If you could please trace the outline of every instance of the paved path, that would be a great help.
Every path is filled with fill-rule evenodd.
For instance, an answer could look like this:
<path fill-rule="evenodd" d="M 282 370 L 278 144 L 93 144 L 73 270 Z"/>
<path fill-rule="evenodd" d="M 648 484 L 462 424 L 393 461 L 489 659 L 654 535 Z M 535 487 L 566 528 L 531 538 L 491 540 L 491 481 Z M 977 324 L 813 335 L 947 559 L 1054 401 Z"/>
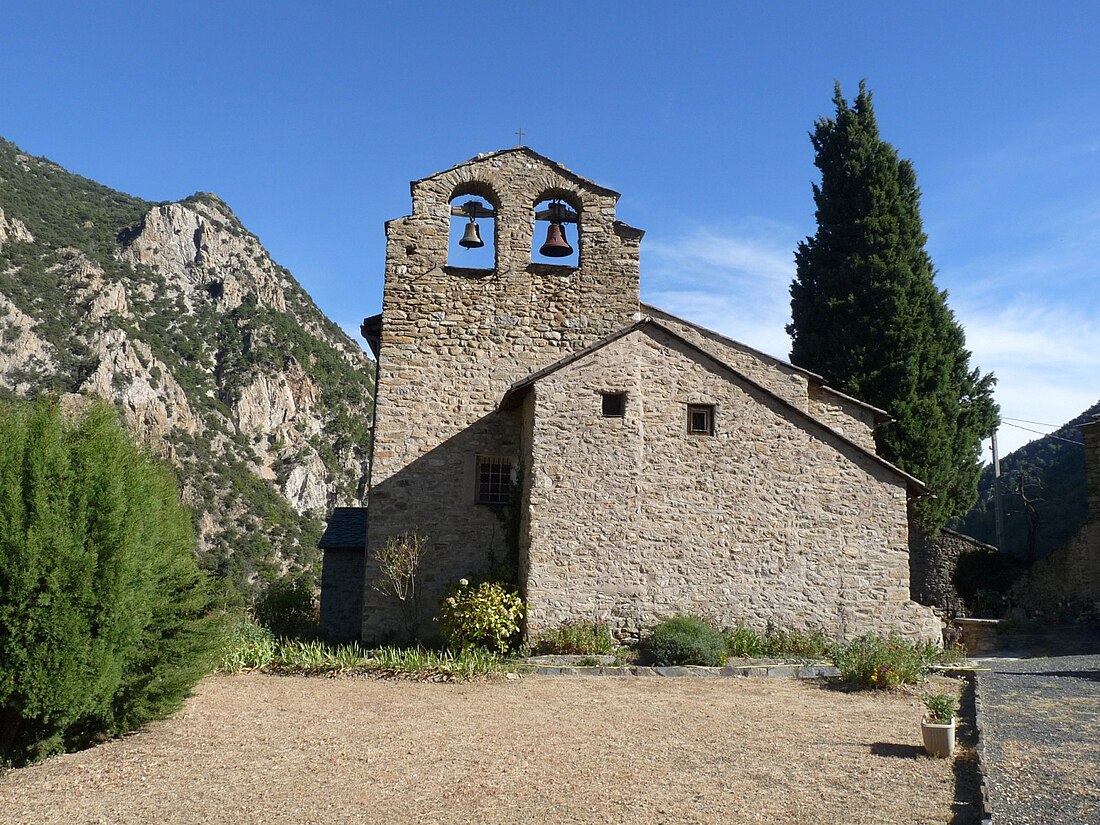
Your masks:
<path fill-rule="evenodd" d="M 1100 823 L 1100 655 L 1011 660 L 990 660 L 982 663 L 992 668 L 976 675 L 982 722 L 983 765 L 987 778 L 993 825 L 1047 825 L 1051 823 Z"/>

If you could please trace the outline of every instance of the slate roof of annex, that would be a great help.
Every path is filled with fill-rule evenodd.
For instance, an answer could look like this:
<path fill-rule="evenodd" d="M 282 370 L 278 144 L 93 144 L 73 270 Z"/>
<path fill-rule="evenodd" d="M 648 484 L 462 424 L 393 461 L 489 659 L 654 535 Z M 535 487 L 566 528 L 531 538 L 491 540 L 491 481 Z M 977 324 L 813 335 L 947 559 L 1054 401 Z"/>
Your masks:
<path fill-rule="evenodd" d="M 363 550 L 366 542 L 367 520 L 367 508 L 363 507 L 335 507 L 323 534 L 318 542 L 318 549 L 337 549 L 346 548 Z"/>

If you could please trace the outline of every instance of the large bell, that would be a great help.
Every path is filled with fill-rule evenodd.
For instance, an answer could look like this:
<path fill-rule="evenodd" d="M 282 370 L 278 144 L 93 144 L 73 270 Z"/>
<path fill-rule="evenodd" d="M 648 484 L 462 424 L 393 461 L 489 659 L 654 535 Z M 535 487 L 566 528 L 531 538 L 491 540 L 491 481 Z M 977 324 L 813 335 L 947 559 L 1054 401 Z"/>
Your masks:
<path fill-rule="evenodd" d="M 566 238 L 563 224 L 559 222 L 553 222 L 549 225 L 545 243 L 539 249 L 540 254 L 547 257 L 565 257 L 571 255 L 574 251 Z"/>
<path fill-rule="evenodd" d="M 463 238 L 459 241 L 459 245 L 467 249 L 480 248 L 484 246 L 484 242 L 481 239 L 478 226 L 472 217 L 465 228 Z"/>

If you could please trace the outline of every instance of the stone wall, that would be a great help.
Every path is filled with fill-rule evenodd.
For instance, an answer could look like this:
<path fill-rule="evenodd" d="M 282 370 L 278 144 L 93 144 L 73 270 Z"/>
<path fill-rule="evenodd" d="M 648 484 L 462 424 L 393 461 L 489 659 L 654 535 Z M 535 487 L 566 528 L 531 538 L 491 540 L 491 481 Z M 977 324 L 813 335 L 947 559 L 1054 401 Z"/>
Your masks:
<path fill-rule="evenodd" d="M 522 147 L 482 157 L 412 184 L 413 214 L 387 223 L 387 248 L 368 543 L 372 549 L 391 536 L 414 529 L 429 537 L 433 561 L 425 572 L 424 605 L 433 605 L 451 582 L 487 567 L 490 552 L 500 555 L 505 551 L 500 508 L 475 504 L 474 473 L 479 452 L 519 459 L 519 413 L 496 412 L 503 394 L 513 382 L 635 321 L 638 311 L 639 247 L 641 233 L 614 220 L 617 196 Z M 447 265 L 451 199 L 464 195 L 480 195 L 496 210 L 496 268 L 472 271 Z M 580 212 L 578 267 L 531 263 L 535 204 L 547 196 L 560 196 Z M 364 595 L 364 637 L 375 637 L 393 623 L 393 605 L 368 589 Z"/>
<path fill-rule="evenodd" d="M 802 369 L 672 315 L 653 306 L 643 305 L 643 311 L 700 348 L 721 360 L 802 410 L 811 414 L 857 444 L 871 450 L 875 450 L 873 432 L 875 418 L 871 409 L 843 395 L 821 386 L 819 377 L 811 380 L 812 374 Z"/>
<path fill-rule="evenodd" d="M 874 436 L 875 415 L 872 409 L 817 382 L 811 382 L 809 388 L 808 411 L 817 419 L 866 449 L 877 452 Z"/>
<path fill-rule="evenodd" d="M 838 637 L 894 631 L 912 638 L 939 639 L 939 623 L 930 610 L 910 602 L 905 482 L 899 475 L 776 399 L 654 326 L 646 326 L 540 379 L 528 394 L 530 454 L 526 495 L 529 510 L 523 542 L 530 632 L 571 619 L 598 619 L 610 622 L 620 636 L 634 636 L 661 617 L 677 613 L 702 614 L 725 624 L 740 620 L 762 628 L 769 620 L 781 626 L 822 629 Z M 715 435 L 688 434 L 686 404 L 716 405 Z M 625 417 L 602 417 L 601 392 L 627 392 Z"/>
<path fill-rule="evenodd" d="M 946 529 L 941 530 L 939 536 L 933 539 L 914 529 L 910 538 L 910 564 L 911 598 L 921 604 L 935 607 L 949 615 L 968 616 L 970 611 L 955 587 L 955 575 L 960 557 L 968 552 L 997 553 L 996 548 L 965 535 Z"/>

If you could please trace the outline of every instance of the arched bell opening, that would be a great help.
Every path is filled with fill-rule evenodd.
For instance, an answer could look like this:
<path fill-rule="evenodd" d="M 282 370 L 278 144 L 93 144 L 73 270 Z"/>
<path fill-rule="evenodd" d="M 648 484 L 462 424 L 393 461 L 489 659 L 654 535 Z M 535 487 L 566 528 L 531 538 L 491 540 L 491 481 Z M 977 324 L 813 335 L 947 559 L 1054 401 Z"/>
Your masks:
<path fill-rule="evenodd" d="M 581 240 L 579 205 L 570 195 L 567 200 L 565 193 L 549 192 L 543 194 L 534 206 L 535 228 L 532 241 L 531 260 L 536 263 L 545 263 L 577 268 L 579 264 Z"/>
<path fill-rule="evenodd" d="M 457 267 L 485 269 L 494 269 L 496 265 L 496 219 L 497 211 L 492 194 L 481 187 L 475 185 L 458 188 L 449 202 L 450 210 L 450 224 L 448 254 L 448 264 Z"/>

